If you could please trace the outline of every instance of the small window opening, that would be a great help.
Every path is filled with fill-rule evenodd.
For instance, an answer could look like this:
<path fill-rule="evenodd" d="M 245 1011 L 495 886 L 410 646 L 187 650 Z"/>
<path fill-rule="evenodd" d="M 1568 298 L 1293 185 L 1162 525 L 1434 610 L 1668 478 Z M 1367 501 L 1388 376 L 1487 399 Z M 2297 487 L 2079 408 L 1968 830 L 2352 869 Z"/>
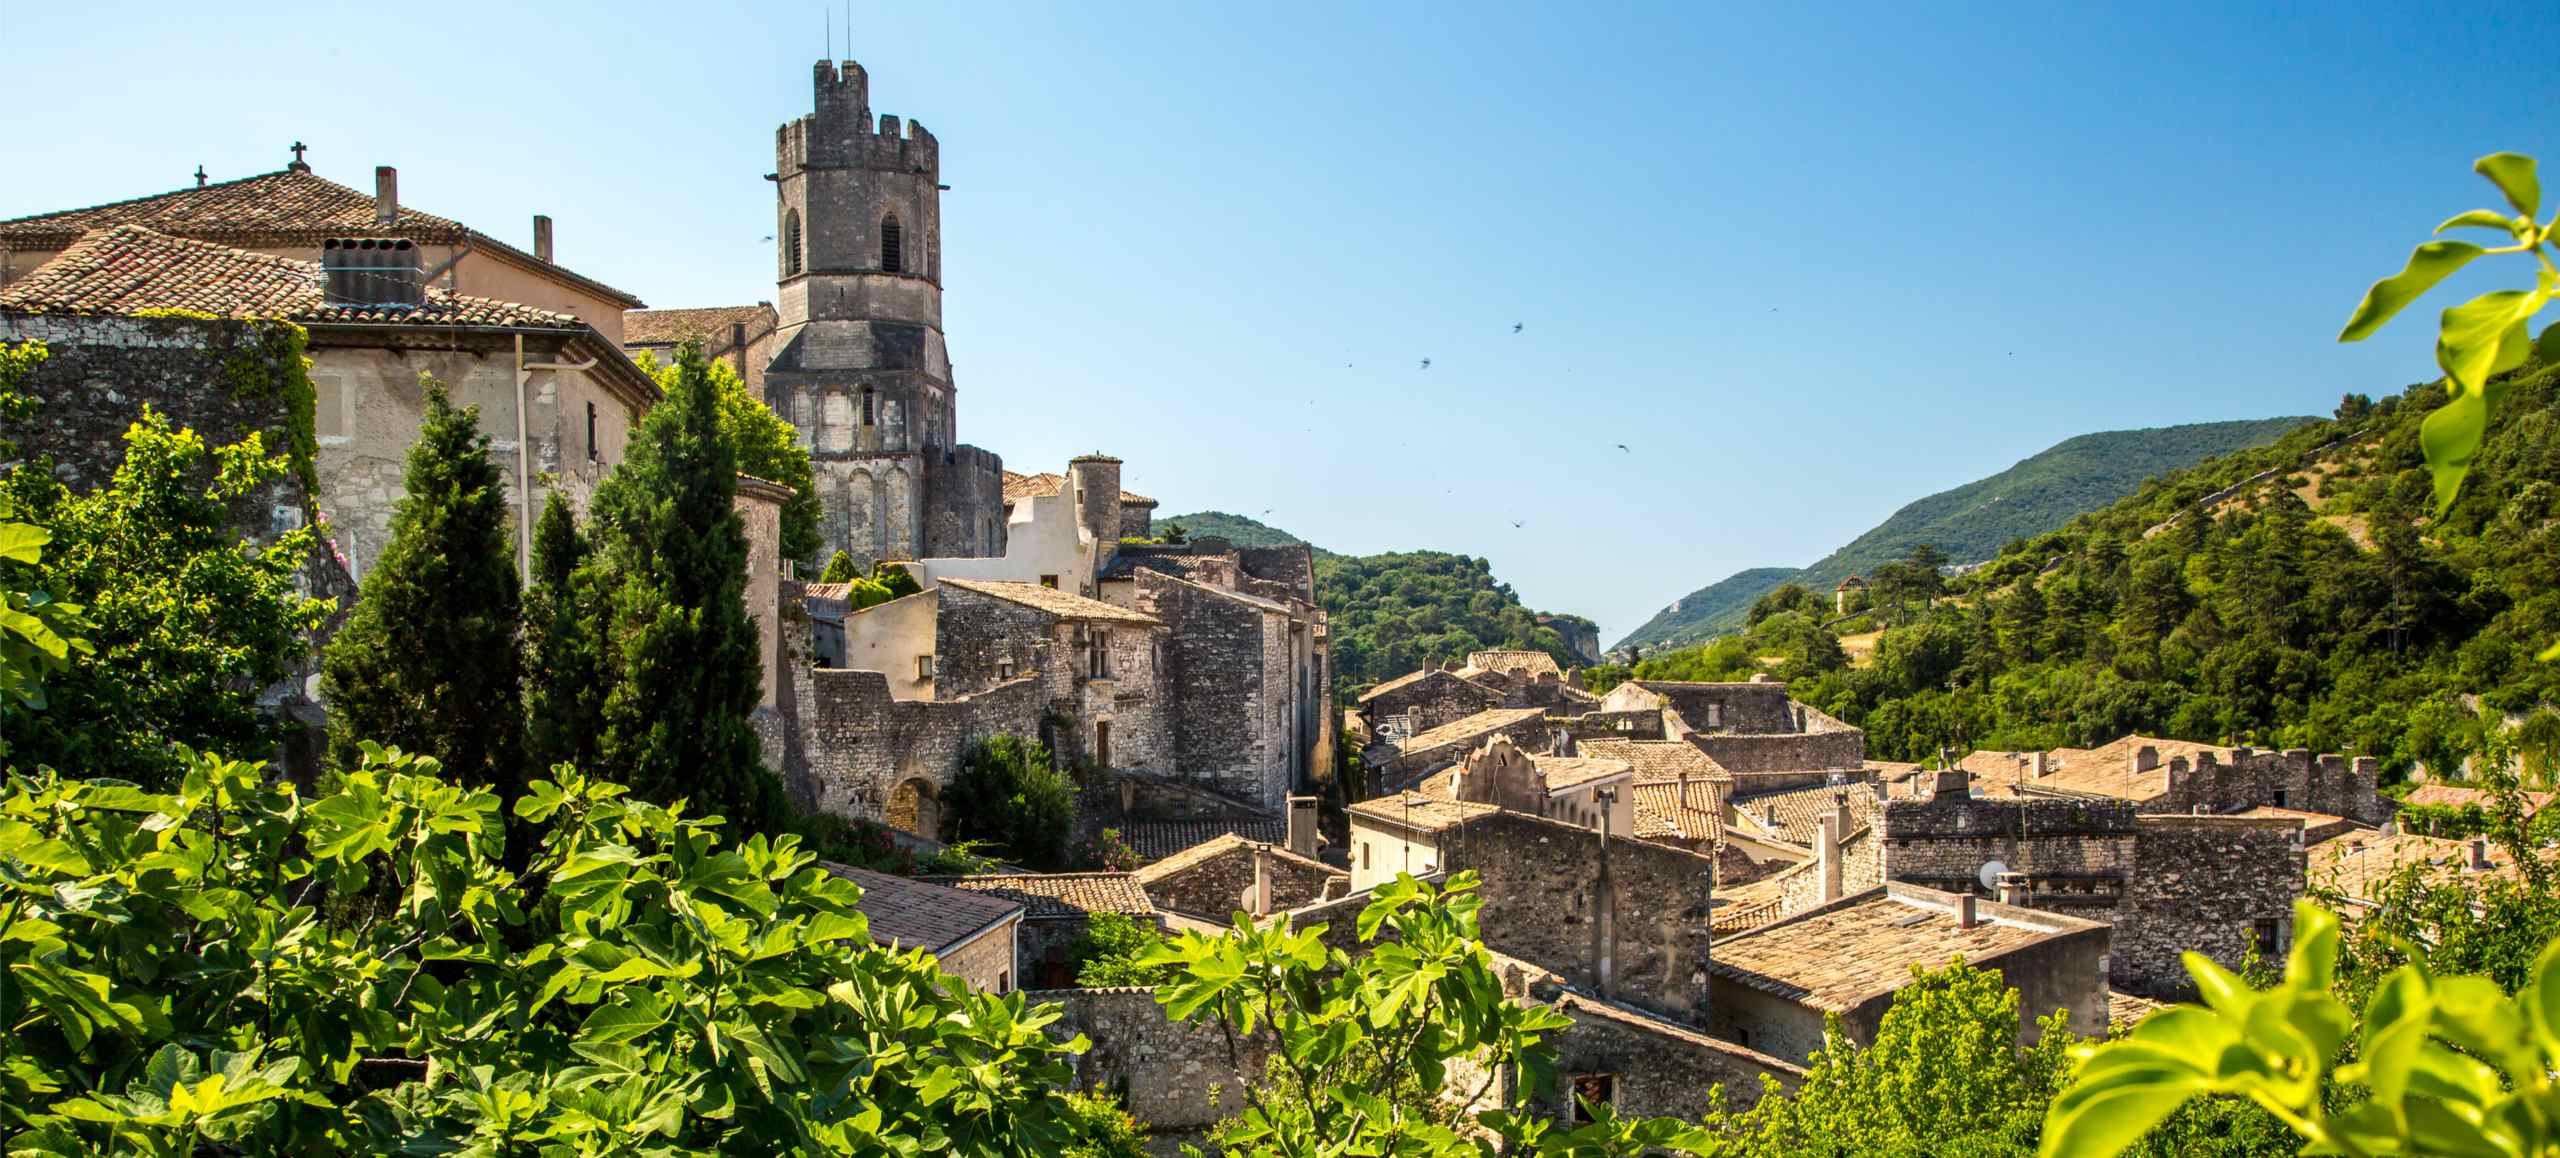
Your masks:
<path fill-rule="evenodd" d="M 2281 957 L 2282 953 L 2279 922 L 2273 918 L 2261 918 L 2253 921 L 2253 941 L 2257 953 L 2262 959 L 2271 960 Z"/>
<path fill-rule="evenodd" d="M 1010 656 L 998 658 L 996 662 L 996 672 L 1000 680 L 1010 680 L 1015 675 L 1015 662 Z"/>
<path fill-rule="evenodd" d="M 1009 970 L 1000 970 L 996 977 L 995 992 L 998 996 L 1011 993 Z"/>
<path fill-rule="evenodd" d="M 786 212 L 784 227 L 784 276 L 796 276 L 802 272 L 803 265 L 801 239 L 802 235 L 800 216 L 796 208 Z"/>
<path fill-rule="evenodd" d="M 863 387 L 861 394 L 861 425 L 868 427 L 876 424 L 875 394 L 871 387 Z"/>
<path fill-rule="evenodd" d="M 893 212 L 884 216 L 880 225 L 881 267 L 884 271 L 894 273 L 903 272 L 903 233 L 901 224 Z"/>
<path fill-rule="evenodd" d="M 1090 634 L 1088 669 L 1093 678 L 1108 678 L 1111 674 L 1110 655 L 1108 645 L 1108 632 L 1097 629 Z"/>
<path fill-rule="evenodd" d="M 917 656 L 917 680 L 929 680 L 935 677 L 935 661 L 931 654 Z"/>
<path fill-rule="evenodd" d="M 1044 574 L 1039 577 L 1039 585 L 1051 589 L 1057 589 L 1059 585 L 1059 576 L 1054 574 Z"/>
<path fill-rule="evenodd" d="M 1614 1106 L 1614 1075 L 1604 1074 L 1575 1075 L 1572 1083 L 1574 1096 L 1573 1121 L 1578 1124 L 1595 1121 L 1592 1111 L 1593 1106 Z"/>

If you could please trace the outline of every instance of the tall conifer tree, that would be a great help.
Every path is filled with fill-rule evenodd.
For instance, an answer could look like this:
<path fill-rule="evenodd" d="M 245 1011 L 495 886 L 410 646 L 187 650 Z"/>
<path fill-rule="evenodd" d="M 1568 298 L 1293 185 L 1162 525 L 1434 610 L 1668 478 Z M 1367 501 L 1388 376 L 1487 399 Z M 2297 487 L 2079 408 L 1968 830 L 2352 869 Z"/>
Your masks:
<path fill-rule="evenodd" d="M 390 542 L 363 582 L 357 607 L 323 653 L 322 691 L 329 708 L 331 757 L 343 768 L 358 763 L 357 741 L 371 739 L 438 758 L 448 773 L 468 783 L 492 786 L 510 800 L 521 788 L 523 719 L 516 632 L 520 592 L 503 474 L 490 457 L 475 407 L 454 408 L 442 386 L 426 379 L 426 418 L 407 458 L 403 497 L 392 518 Z"/>
<path fill-rule="evenodd" d="M 550 495 L 534 533 L 531 585 L 524 599 L 524 626 L 528 767 L 537 775 L 564 761 L 588 770 L 597 768 L 606 688 L 594 625 L 598 602 L 578 571 L 588 556 L 588 545 L 565 498 L 556 490 Z"/>
<path fill-rule="evenodd" d="M 632 433 L 624 462 L 599 486 L 590 509 L 591 556 L 582 573 L 604 607 L 603 662 L 607 679 L 599 753 L 600 770 L 652 801 L 691 798 L 697 814 L 720 813 L 745 830 L 772 829 L 782 822 L 780 784 L 762 767 L 758 740 L 747 720 L 762 695 L 757 630 L 744 605 L 747 536 L 735 508 L 737 456 L 721 427 L 718 390 L 697 346 L 680 349 L 675 374 L 665 380 L 665 396 Z"/>

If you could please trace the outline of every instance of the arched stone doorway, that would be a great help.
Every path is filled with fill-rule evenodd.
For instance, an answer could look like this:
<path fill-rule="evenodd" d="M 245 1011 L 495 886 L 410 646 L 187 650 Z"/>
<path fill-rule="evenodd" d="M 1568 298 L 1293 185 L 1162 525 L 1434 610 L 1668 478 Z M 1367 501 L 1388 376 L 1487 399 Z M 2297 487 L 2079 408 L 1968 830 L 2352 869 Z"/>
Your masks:
<path fill-rule="evenodd" d="M 932 839 L 940 839 L 940 806 L 935 788 L 930 781 L 917 777 L 903 780 L 890 795 L 883 820 L 892 827 Z"/>

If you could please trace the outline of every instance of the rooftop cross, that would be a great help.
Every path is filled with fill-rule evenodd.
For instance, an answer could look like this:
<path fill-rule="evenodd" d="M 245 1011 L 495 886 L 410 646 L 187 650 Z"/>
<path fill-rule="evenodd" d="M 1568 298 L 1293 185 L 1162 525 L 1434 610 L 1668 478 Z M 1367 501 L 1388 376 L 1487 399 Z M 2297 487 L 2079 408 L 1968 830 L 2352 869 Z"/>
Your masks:
<path fill-rule="evenodd" d="M 200 163 L 193 175 L 195 179 L 197 187 L 202 188 L 207 184 L 208 176 L 203 166 Z"/>
<path fill-rule="evenodd" d="M 310 168 L 303 158 L 307 146 L 298 140 L 289 148 L 294 155 L 294 160 L 289 166 L 289 171 L 300 172 L 309 172 Z"/>

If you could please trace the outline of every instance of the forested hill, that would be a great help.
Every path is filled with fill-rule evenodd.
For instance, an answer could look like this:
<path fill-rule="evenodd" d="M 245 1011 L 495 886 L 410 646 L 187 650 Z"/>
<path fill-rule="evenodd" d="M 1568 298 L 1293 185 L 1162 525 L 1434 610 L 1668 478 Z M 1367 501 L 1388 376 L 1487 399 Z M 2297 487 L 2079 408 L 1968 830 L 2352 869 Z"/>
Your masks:
<path fill-rule="evenodd" d="M 1954 563 L 1988 560 L 2009 542 L 2051 531 L 2073 518 L 2132 494 L 2146 479 L 2243 449 L 2265 445 L 2316 418 L 2282 417 L 2085 434 L 2063 441 L 1996 474 L 1911 502 L 1875 527 L 1805 569 L 1760 568 L 1741 572 L 1681 599 L 1632 632 L 1617 647 L 1688 643 L 1739 629 L 1752 601 L 1790 580 L 1825 596 L 1849 574 L 1864 574 L 1922 544 L 1933 545 Z"/>
<path fill-rule="evenodd" d="M 2547 767 L 2560 748 L 2560 664 L 2535 660 L 2560 634 L 2560 366 L 2532 365 L 2514 375 L 2456 505 L 2436 518 L 2418 434 L 2422 417 L 2445 399 L 2440 385 L 2418 386 L 2377 406 L 2350 396 L 2337 419 L 2295 428 L 2269 447 L 2246 450 L 2149 481 L 2130 496 L 2012 548 L 1954 583 L 1953 598 L 1877 609 L 1884 630 L 1867 664 L 1799 677 L 1793 694 L 1868 730 L 1871 755 L 1910 759 L 1938 749 L 2084 747 L 2135 732 L 2199 741 L 2378 755 L 2395 772 L 2418 762 L 2444 769 L 2496 742 L 2519 745 L 2529 768 Z"/>
<path fill-rule="evenodd" d="M 1467 652 L 1488 649 L 1533 649 L 1547 652 L 1567 669 L 1579 663 L 1558 631 L 1537 623 L 1538 613 L 1521 604 L 1511 587 L 1495 578 L 1486 559 L 1434 551 L 1395 552 L 1368 556 L 1340 556 L 1313 545 L 1319 598 L 1328 614 L 1337 692 L 1349 695 L 1427 664 L 1463 659 Z M 1216 536 L 1241 546 L 1289 545 L 1305 541 L 1285 531 L 1243 516 L 1214 511 L 1155 518 L 1158 533 L 1178 524 L 1187 537 Z"/>

